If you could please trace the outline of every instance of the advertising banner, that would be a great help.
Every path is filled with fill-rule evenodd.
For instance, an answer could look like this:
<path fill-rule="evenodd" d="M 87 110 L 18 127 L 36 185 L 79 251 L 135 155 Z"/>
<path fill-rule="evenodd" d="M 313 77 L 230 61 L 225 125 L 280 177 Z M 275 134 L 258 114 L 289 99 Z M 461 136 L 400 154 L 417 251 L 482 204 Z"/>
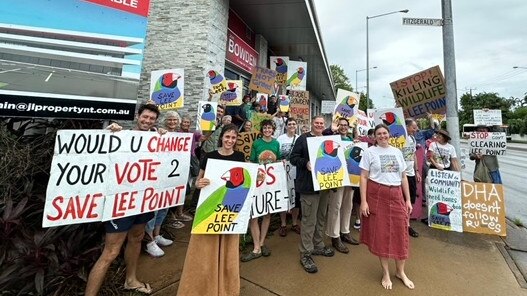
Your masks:
<path fill-rule="evenodd" d="M 239 37 L 232 31 L 228 28 L 227 37 L 227 48 L 226 52 L 225 59 L 249 73 L 252 73 L 257 64 L 259 53 Z"/>

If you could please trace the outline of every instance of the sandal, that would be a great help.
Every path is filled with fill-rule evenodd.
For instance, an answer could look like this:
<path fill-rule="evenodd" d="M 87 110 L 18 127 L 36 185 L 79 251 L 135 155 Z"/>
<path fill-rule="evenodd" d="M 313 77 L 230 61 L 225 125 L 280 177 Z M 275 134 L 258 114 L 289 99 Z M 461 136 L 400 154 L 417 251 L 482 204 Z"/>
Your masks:
<path fill-rule="evenodd" d="M 148 283 L 142 283 L 142 285 L 141 286 L 133 287 L 128 286 L 128 285 L 125 281 L 124 288 L 125 291 L 138 292 L 145 294 L 150 294 L 152 293 L 152 289 Z"/>
<path fill-rule="evenodd" d="M 262 255 L 262 253 L 257 253 L 250 251 L 252 252 L 246 253 L 246 254 L 241 256 L 240 260 L 243 262 L 247 262 L 252 260 L 255 259 L 260 258 Z"/>
<path fill-rule="evenodd" d="M 409 235 L 415 238 L 419 237 L 419 233 L 415 231 L 412 227 L 409 227 Z"/>
<path fill-rule="evenodd" d="M 300 226 L 298 225 L 292 225 L 291 230 L 298 234 L 300 234 L 301 230 Z"/>

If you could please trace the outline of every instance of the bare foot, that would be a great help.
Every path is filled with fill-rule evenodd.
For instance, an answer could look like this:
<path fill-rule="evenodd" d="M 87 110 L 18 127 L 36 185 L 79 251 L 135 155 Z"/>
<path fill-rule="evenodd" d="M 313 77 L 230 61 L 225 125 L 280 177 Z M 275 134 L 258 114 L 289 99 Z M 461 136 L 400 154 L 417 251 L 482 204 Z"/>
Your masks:
<path fill-rule="evenodd" d="M 385 275 L 385 277 L 384 275 L 381 281 L 381 283 L 385 290 L 386 289 L 392 289 L 392 283 L 390 278 L 389 275 Z"/>
<path fill-rule="evenodd" d="M 400 279 L 406 287 L 410 289 L 414 289 L 414 283 L 407 277 L 405 273 L 401 273 L 403 274 L 396 274 L 396 277 Z"/>

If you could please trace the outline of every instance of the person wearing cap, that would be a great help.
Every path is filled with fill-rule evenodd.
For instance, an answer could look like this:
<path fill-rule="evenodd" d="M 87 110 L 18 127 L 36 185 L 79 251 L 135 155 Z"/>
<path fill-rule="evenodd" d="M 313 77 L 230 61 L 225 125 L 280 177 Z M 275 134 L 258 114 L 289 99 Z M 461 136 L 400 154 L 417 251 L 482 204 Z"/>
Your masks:
<path fill-rule="evenodd" d="M 474 173 L 480 165 L 485 165 L 487 168 L 493 184 L 502 184 L 501 176 L 499 170 L 499 165 L 498 161 L 497 156 L 491 155 L 483 155 L 479 153 L 470 153 L 469 158 L 476 161 L 475 166 Z M 476 132 L 491 132 L 490 127 L 485 125 L 480 125 L 476 127 Z M 478 181 L 473 180 L 476 182 Z"/>
<path fill-rule="evenodd" d="M 436 132 L 435 137 L 436 141 L 432 142 L 429 147 L 428 150 L 430 166 L 431 169 L 446 170 L 460 171 L 460 168 L 454 146 L 448 142 L 452 139 L 447 131 L 442 129 Z"/>

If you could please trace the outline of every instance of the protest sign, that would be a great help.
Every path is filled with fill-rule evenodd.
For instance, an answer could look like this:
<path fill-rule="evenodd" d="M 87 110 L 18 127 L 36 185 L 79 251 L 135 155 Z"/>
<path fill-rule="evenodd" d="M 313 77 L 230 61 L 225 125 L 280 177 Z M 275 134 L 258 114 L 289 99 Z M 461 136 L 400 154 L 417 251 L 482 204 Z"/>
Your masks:
<path fill-rule="evenodd" d="M 314 187 L 314 191 L 350 186 L 350 179 L 347 174 L 346 161 L 344 154 L 344 148 L 341 144 L 341 138 L 338 134 L 333 136 L 308 137 L 307 140 L 309 156 L 309 160 L 311 164 L 312 178 Z"/>
<path fill-rule="evenodd" d="M 496 156 L 501 155 L 505 155 L 507 144 L 506 137 L 506 133 L 496 132 L 471 132 L 469 136 L 469 153 L 474 153 L 484 155 L 492 155 Z"/>
<path fill-rule="evenodd" d="M 290 108 L 289 110 L 290 116 L 296 119 L 298 125 L 308 125 L 310 121 L 310 106 L 309 91 L 290 91 Z"/>
<path fill-rule="evenodd" d="M 373 114 L 370 118 L 364 111 L 360 110 L 358 110 L 357 117 L 356 128 L 359 136 L 367 136 L 369 129 L 373 129 L 375 126 L 375 122 L 373 116 Z"/>
<path fill-rule="evenodd" d="M 229 161 L 214 159 L 209 159 L 205 169 L 204 178 L 210 179 L 210 184 L 200 190 L 200 194 L 192 227 L 192 234 L 241 234 L 246 233 L 251 209 L 252 198 L 256 183 L 258 165 L 250 163 Z"/>
<path fill-rule="evenodd" d="M 150 85 L 150 99 L 153 100 L 160 110 L 166 110 L 182 108 L 184 104 L 184 69 L 169 69 L 167 70 L 159 70 L 151 72 Z"/>
<path fill-rule="evenodd" d="M 252 74 L 249 86 L 249 89 L 259 92 L 269 94 L 273 93 L 276 76 L 276 71 L 263 67 L 256 66 Z"/>
<path fill-rule="evenodd" d="M 289 96 L 285 95 L 279 95 L 278 98 L 279 105 L 280 111 L 285 112 L 289 112 L 290 102 Z"/>
<path fill-rule="evenodd" d="M 256 98 L 256 102 L 260 105 L 261 111 L 266 112 L 268 111 L 268 104 L 269 100 L 268 98 L 268 94 L 262 93 L 257 93 Z"/>
<path fill-rule="evenodd" d="M 43 227 L 112 220 L 183 204 L 189 172 L 192 134 L 184 133 L 168 133 L 162 136 L 155 132 L 131 131 L 124 131 L 113 133 L 103 130 L 60 130 L 57 134 L 46 197 L 43 219 Z"/>
<path fill-rule="evenodd" d="M 263 113 L 253 113 L 251 116 L 250 120 L 252 123 L 252 129 L 253 131 L 257 131 L 259 132 L 261 128 L 261 122 L 264 120 L 272 120 L 272 116 L 271 114 Z"/>
<path fill-rule="evenodd" d="M 286 161 L 285 163 L 285 167 L 287 182 L 289 201 L 289 205 L 288 210 L 295 208 L 295 201 L 296 197 L 295 186 L 294 180 L 296 179 L 296 166 L 294 166 L 289 162 L 291 161 Z"/>
<path fill-rule="evenodd" d="M 383 123 L 387 125 L 389 129 L 390 135 L 390 140 L 389 138 L 390 145 L 396 148 L 401 149 L 405 146 L 407 134 L 405 120 L 403 114 L 402 108 L 388 108 L 386 109 L 377 109 L 374 114 L 374 120 L 376 125 Z"/>
<path fill-rule="evenodd" d="M 486 125 L 490 126 L 495 125 L 502 125 L 502 114 L 501 110 L 491 110 L 486 109 L 482 110 L 473 110 L 474 122 L 474 124 L 479 125 Z"/>
<path fill-rule="evenodd" d="M 461 177 L 460 172 L 452 171 L 442 171 L 435 169 L 429 169 L 426 181 L 426 195 L 428 199 L 428 225 L 431 227 L 446 230 L 459 232 L 463 232 L 461 193 Z"/>
<path fill-rule="evenodd" d="M 259 176 L 256 182 L 256 188 L 254 191 L 251 212 L 251 218 L 259 217 L 268 214 L 287 211 L 289 207 L 289 202 L 286 171 L 282 162 L 273 163 L 259 166 L 258 170 Z"/>
<path fill-rule="evenodd" d="M 276 78 L 275 83 L 279 85 L 285 85 L 287 80 L 287 74 L 289 61 L 289 57 L 285 56 L 271 56 L 270 59 L 270 67 L 271 69 L 276 71 Z"/>
<path fill-rule="evenodd" d="M 427 113 L 438 114 L 446 114 L 446 88 L 441 70 L 439 66 L 435 66 L 411 75 L 391 83 L 390 84 L 391 89 L 398 106 L 402 107 L 405 117 L 419 118 L 426 117 Z"/>
<path fill-rule="evenodd" d="M 336 100 L 337 104 L 335 106 L 333 114 L 332 122 L 336 123 L 339 118 L 343 117 L 347 119 L 350 124 L 350 126 L 354 126 L 356 124 L 359 104 L 360 99 L 359 94 L 348 91 L 341 89 L 337 89 L 337 96 Z"/>
<path fill-rule="evenodd" d="M 463 221 L 463 231 L 504 236 L 506 236 L 506 228 L 505 207 L 503 187 L 501 184 L 478 183 L 462 181 Z"/>
<path fill-rule="evenodd" d="M 321 101 L 321 109 L 320 113 L 323 114 L 332 114 L 335 108 L 336 102 L 334 101 L 328 100 L 325 100 Z"/>
<path fill-rule="evenodd" d="M 239 132 L 238 135 L 236 144 L 234 148 L 234 150 L 244 153 L 245 159 L 248 162 L 250 159 L 251 151 L 253 142 L 257 139 L 261 137 L 260 133 L 258 132 Z"/>
<path fill-rule="evenodd" d="M 287 72 L 287 79 L 286 84 L 288 90 L 297 90 L 306 91 L 307 71 L 307 62 L 289 61 Z"/>
<path fill-rule="evenodd" d="M 359 166 L 360 161 L 361 161 L 364 150 L 368 148 L 368 144 L 364 142 L 342 141 L 341 139 L 341 144 L 344 148 L 344 154 L 346 162 L 347 172 L 348 173 L 351 186 L 360 186 L 360 176 L 361 170 Z"/>
<path fill-rule="evenodd" d="M 196 123 L 196 130 L 205 131 L 212 131 L 216 129 L 216 114 L 218 103 L 214 102 L 203 101 L 199 101 L 199 106 L 197 111 L 198 111 Z"/>
<path fill-rule="evenodd" d="M 210 94 L 220 94 L 226 91 L 227 91 L 227 82 L 222 73 L 223 73 L 223 68 L 222 70 L 219 66 L 214 68 L 210 68 L 204 72 L 206 77 L 205 81 L 207 82 L 206 84 L 209 90 Z"/>
<path fill-rule="evenodd" d="M 213 101 L 218 101 L 220 105 L 233 106 L 238 106 L 242 104 L 242 100 L 243 96 L 242 94 L 243 88 L 243 80 L 226 80 L 227 90 L 221 93 L 213 95 Z"/>

